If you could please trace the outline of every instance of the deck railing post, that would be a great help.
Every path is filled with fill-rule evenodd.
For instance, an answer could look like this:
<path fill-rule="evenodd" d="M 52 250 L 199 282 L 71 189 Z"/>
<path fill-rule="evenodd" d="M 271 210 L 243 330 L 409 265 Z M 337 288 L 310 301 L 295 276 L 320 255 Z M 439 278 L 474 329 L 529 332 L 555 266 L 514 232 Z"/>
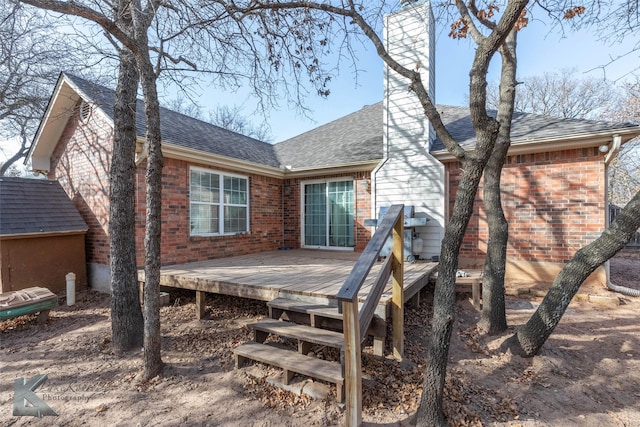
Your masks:
<path fill-rule="evenodd" d="M 346 408 L 346 425 L 349 427 L 359 427 L 362 423 L 361 411 L 362 413 L 361 356 L 360 327 L 358 308 L 358 301 L 357 297 L 350 301 L 342 300 L 343 315 L 344 341 L 345 341 L 344 354 L 345 402 Z"/>
<path fill-rule="evenodd" d="M 404 348 L 404 298 L 403 275 L 404 245 L 404 211 L 402 211 L 393 227 L 392 266 L 392 322 L 393 344 L 393 356 L 398 360 L 402 360 Z"/>

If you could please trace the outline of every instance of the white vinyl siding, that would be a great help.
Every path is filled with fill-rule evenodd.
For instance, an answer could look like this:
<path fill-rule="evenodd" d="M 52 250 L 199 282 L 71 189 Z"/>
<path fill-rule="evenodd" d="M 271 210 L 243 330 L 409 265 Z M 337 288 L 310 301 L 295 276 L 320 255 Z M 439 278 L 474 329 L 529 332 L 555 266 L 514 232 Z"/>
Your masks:
<path fill-rule="evenodd" d="M 190 171 L 190 236 L 209 236 L 249 232 L 249 183 L 247 177 L 227 174 L 205 169 L 192 167 Z"/>
<path fill-rule="evenodd" d="M 430 145 L 435 137 L 415 92 L 407 90 L 409 81 L 385 66 L 384 135 L 385 159 L 373 174 L 375 189 L 375 215 L 381 207 L 399 203 L 415 206 L 416 217 L 426 217 L 428 221 L 426 227 L 419 227 L 415 230 L 423 240 L 423 249 L 419 257 L 426 258 L 439 254 L 445 223 L 445 175 L 444 166 L 429 154 Z M 434 27 L 428 3 L 417 5 L 387 16 L 385 31 L 385 41 L 388 51 L 405 66 L 415 70 L 418 65 L 424 83 L 430 91 L 431 99 L 434 99 L 435 84 L 434 41 Z"/>

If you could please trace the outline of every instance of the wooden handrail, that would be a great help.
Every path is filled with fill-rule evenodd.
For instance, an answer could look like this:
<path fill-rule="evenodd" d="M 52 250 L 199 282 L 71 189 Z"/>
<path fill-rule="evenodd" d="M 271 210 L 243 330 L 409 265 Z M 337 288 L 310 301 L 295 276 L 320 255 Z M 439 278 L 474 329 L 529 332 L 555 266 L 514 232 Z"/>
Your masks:
<path fill-rule="evenodd" d="M 373 319 L 376 307 L 378 304 L 385 287 L 388 282 L 392 272 L 392 256 L 386 258 L 385 262 L 379 272 L 363 305 L 359 310 L 360 324 L 360 332 L 361 344 L 366 339 L 368 329 Z"/>
<path fill-rule="evenodd" d="M 368 274 L 372 267 L 378 259 L 381 250 L 392 232 L 394 227 L 400 216 L 403 216 L 404 210 L 404 205 L 392 205 L 379 223 L 375 233 L 370 240 L 365 249 L 357 261 L 350 274 L 336 296 L 338 300 L 345 301 L 352 301 L 357 295 Z"/>
<path fill-rule="evenodd" d="M 344 347 L 344 362 L 346 426 L 360 426 L 362 422 L 361 346 L 374 315 L 375 309 L 390 277 L 393 277 L 392 289 L 393 343 L 394 356 L 401 360 L 403 351 L 403 327 L 404 317 L 403 306 L 404 302 L 403 291 L 404 205 L 392 205 L 383 218 L 379 220 L 378 227 L 365 249 L 354 266 L 349 276 L 336 296 L 341 302 L 343 317 Z M 360 311 L 358 307 L 358 294 L 371 269 L 378 259 L 381 251 L 390 235 L 394 236 L 392 250 L 379 272 Z"/>

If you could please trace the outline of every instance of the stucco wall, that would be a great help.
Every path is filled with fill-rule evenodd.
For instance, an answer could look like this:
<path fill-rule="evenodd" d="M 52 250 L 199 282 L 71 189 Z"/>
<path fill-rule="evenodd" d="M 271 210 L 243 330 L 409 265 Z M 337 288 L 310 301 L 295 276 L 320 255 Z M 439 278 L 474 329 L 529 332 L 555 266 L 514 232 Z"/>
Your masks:
<path fill-rule="evenodd" d="M 0 292 L 8 292 L 36 286 L 45 287 L 56 293 L 66 292 L 66 274 L 72 272 L 76 274 L 76 289 L 81 290 L 87 287 L 84 234 L 65 234 L 30 237 L 3 238 L 0 242 L 1 273 Z"/>

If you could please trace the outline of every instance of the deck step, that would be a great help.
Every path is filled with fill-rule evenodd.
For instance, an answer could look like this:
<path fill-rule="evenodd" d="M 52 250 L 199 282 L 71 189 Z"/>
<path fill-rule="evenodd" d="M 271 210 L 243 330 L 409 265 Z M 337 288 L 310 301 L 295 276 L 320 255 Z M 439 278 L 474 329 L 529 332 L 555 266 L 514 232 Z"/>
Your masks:
<path fill-rule="evenodd" d="M 257 322 L 247 325 L 256 331 L 256 341 L 263 343 L 269 333 L 298 340 L 305 343 L 309 343 L 341 349 L 344 343 L 344 338 L 342 333 L 332 331 L 294 323 L 272 319 L 264 319 Z M 304 346 L 300 344 L 299 350 L 304 353 Z"/>
<path fill-rule="evenodd" d="M 337 400 L 342 402 L 344 394 L 344 380 L 342 372 L 342 368 L 340 364 L 302 355 L 294 352 L 269 345 L 252 342 L 248 342 L 241 345 L 234 350 L 236 358 L 236 368 L 242 367 L 247 360 L 253 360 L 283 369 L 284 373 L 284 380 L 285 384 L 289 384 L 295 374 L 298 374 L 335 384 L 337 389 Z"/>
<path fill-rule="evenodd" d="M 309 325 L 314 328 L 330 329 L 341 331 L 343 327 L 342 314 L 338 312 L 338 307 L 330 306 L 308 301 L 298 300 L 283 298 L 277 298 L 267 303 L 269 310 L 269 314 L 272 319 L 282 319 L 301 324 Z M 375 315 L 367 332 L 373 338 L 374 354 L 383 357 L 387 330 L 387 326 L 384 319 L 377 315 Z M 305 353 L 306 348 L 303 343 L 299 343 L 299 352 Z M 361 308 L 363 304 L 359 304 L 359 309 Z"/>
<path fill-rule="evenodd" d="M 338 312 L 338 307 L 297 300 L 282 298 L 277 298 L 267 303 L 271 317 L 274 318 L 278 318 L 280 313 L 288 311 L 309 315 L 312 326 L 315 326 L 317 318 L 333 319 L 342 321 L 342 314 Z"/>

